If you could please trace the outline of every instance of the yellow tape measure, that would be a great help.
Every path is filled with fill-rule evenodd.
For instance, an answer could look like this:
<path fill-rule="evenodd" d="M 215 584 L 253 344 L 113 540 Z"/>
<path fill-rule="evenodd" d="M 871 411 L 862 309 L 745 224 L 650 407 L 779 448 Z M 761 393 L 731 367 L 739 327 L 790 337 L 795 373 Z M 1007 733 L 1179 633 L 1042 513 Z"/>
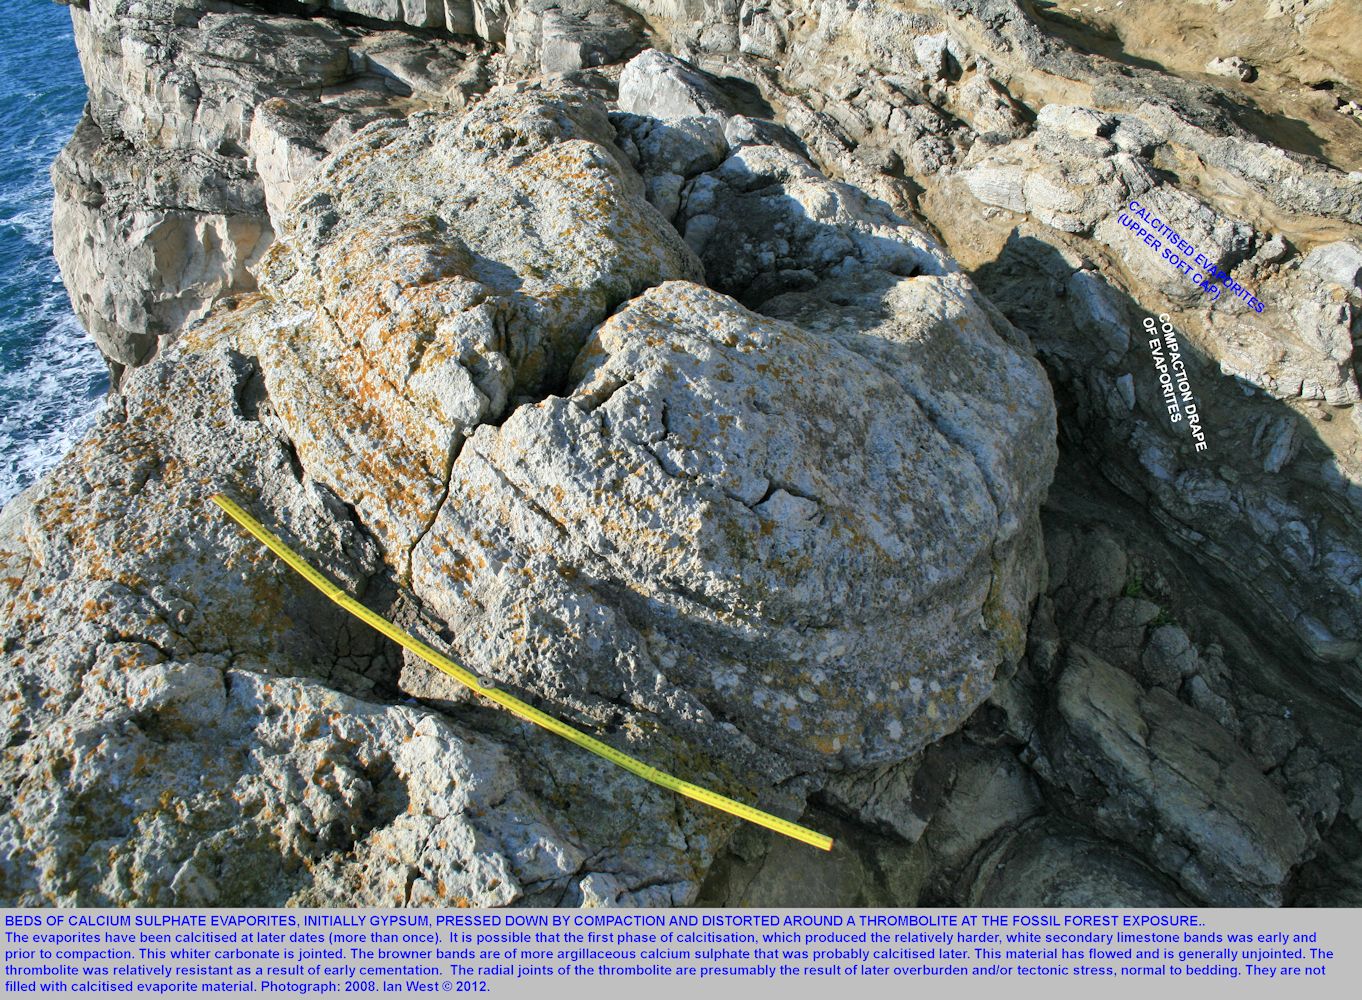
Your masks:
<path fill-rule="evenodd" d="M 683 780 L 646 764 L 502 691 L 484 687 L 478 677 L 355 600 L 228 497 L 218 493 L 210 499 L 289 566 L 336 604 L 478 694 L 515 714 L 657 785 L 758 825 L 826 851 L 832 849 L 832 838 Z"/>

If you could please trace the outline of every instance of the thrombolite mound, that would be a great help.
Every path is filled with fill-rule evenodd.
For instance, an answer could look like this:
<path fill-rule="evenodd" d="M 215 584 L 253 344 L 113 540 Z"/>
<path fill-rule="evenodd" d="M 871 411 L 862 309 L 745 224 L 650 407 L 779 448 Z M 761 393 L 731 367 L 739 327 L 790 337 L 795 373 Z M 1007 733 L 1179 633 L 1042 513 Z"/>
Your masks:
<path fill-rule="evenodd" d="M 748 312 L 726 296 L 688 284 L 667 283 L 631 302 L 601 326 L 578 360 L 573 393 L 519 409 L 500 426 L 475 432 L 454 465 L 449 498 L 414 556 L 413 588 L 452 629 L 464 651 L 500 679 L 536 689 L 597 718 L 660 716 L 670 730 L 715 747 L 753 745 L 803 771 L 901 759 L 957 727 L 987 693 L 995 666 L 1020 654 L 1017 609 L 1026 610 L 1038 581 L 1012 564 L 1035 567 L 1035 509 L 1049 471 L 1049 407 L 1033 366 L 1009 358 L 1019 381 L 1029 376 L 1034 408 L 977 432 L 1010 437 L 1034 454 L 1002 512 L 969 453 L 940 430 L 903 384 L 909 379 L 888 351 L 867 357 L 835 339 Z M 994 336 L 991 351 L 1001 359 L 1015 352 Z"/>
<path fill-rule="evenodd" d="M 617 148 L 603 106 L 580 93 L 495 93 L 470 112 L 373 125 L 335 153 L 289 214 L 262 270 L 263 295 L 225 306 L 127 381 L 117 406 L 53 475 L 6 509 L 2 525 L 7 721 L 4 895 L 29 903 L 689 902 L 734 824 L 451 693 L 442 677 L 351 622 L 205 505 L 214 489 L 230 490 L 365 601 L 443 640 L 469 667 L 605 731 L 619 746 L 699 781 L 794 814 L 830 769 L 902 759 L 959 725 L 987 694 L 996 668 L 1021 656 L 1020 620 L 1039 588 L 1037 509 L 1054 461 L 1052 403 L 1037 364 L 997 334 L 969 284 L 923 235 L 897 223 L 902 249 L 930 271 L 908 277 L 849 256 L 843 310 L 828 302 L 808 327 L 763 316 L 695 283 L 702 271 L 680 236 L 644 198 L 644 182 Z M 997 409 L 976 367 L 1007 374 L 1012 403 Z"/>

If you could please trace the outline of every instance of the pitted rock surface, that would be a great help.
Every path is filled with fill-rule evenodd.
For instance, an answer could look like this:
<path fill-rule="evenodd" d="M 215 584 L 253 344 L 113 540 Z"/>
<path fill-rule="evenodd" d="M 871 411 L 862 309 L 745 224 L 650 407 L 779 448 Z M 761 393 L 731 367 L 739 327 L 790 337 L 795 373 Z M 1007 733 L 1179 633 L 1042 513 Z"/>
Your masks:
<path fill-rule="evenodd" d="M 601 106 L 585 96 L 491 96 L 465 117 L 429 113 L 370 128 L 329 162 L 295 204 L 260 274 L 264 289 L 281 305 L 279 322 L 259 344 L 266 383 L 275 406 L 308 471 L 327 483 L 372 526 L 394 566 L 404 573 L 407 553 L 431 523 L 465 432 L 503 415 L 512 401 L 559 383 L 593 327 L 622 302 L 664 278 L 699 277 L 699 266 L 673 229 L 644 201 L 639 178 L 610 143 L 614 134 Z"/>
<path fill-rule="evenodd" d="M 523 685 L 596 717 L 655 715 L 692 728 L 700 741 L 720 745 L 708 731 L 721 719 L 748 741 L 808 768 L 902 758 L 954 728 L 985 697 L 996 665 L 1020 652 L 1012 608 L 1029 606 L 1037 580 L 1001 571 L 996 549 L 1015 532 L 1034 545 L 1035 484 L 1048 480 L 1048 409 L 1032 423 L 1013 422 L 1021 442 L 1035 435 L 1033 481 L 998 504 L 976 462 L 916 402 L 892 351 L 858 353 L 842 342 L 749 312 L 718 292 L 670 282 L 643 294 L 602 325 L 576 364 L 573 393 L 516 410 L 500 427 L 476 431 L 454 464 L 448 499 L 414 556 L 413 587 L 459 637 L 464 656 L 497 679 Z M 984 326 L 977 343 L 1045 399 L 1038 372 Z M 1006 435 L 1003 427 L 980 425 L 972 433 Z"/>

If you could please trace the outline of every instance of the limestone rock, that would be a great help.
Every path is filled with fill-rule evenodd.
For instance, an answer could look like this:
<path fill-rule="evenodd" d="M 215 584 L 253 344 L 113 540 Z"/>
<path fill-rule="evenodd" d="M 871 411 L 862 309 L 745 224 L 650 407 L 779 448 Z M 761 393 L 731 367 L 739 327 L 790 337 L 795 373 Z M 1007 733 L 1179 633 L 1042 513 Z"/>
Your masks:
<path fill-rule="evenodd" d="M 446 27 L 445 0 L 311 0 L 311 6 L 320 6 L 342 14 L 351 14 L 380 21 L 411 25 L 415 27 Z"/>
<path fill-rule="evenodd" d="M 165 174 L 146 171 L 139 155 L 107 142 L 96 125 L 86 117 L 54 166 L 54 252 L 78 315 L 116 371 L 144 363 L 187 324 L 202 318 L 214 301 L 226 293 L 256 288 L 252 268 L 273 238 L 262 194 L 248 179 L 232 177 L 200 164 L 165 164 Z"/>
<path fill-rule="evenodd" d="M 622 111 L 661 119 L 709 115 L 722 118 L 727 117 L 726 103 L 723 97 L 703 75 L 686 62 L 653 49 L 647 49 L 626 64 L 620 79 L 619 90 L 619 105 Z"/>
<path fill-rule="evenodd" d="M 1136 846 L 1153 839 L 1144 849 L 1159 868 L 1183 882 L 1204 899 L 1222 904 L 1278 903 L 1287 873 L 1304 857 L 1307 837 L 1284 800 L 1223 729 L 1156 687 L 1145 693 L 1131 677 L 1075 646 L 1059 678 L 1053 722 L 1046 735 L 1041 773 L 1074 801 L 1071 807 L 1106 835 Z"/>
<path fill-rule="evenodd" d="M 1206 64 L 1205 71 L 1214 75 L 1234 78 L 1246 83 L 1254 80 L 1257 76 L 1256 69 L 1239 56 L 1216 57 Z"/>
<path fill-rule="evenodd" d="M 752 47 L 741 71 L 732 57 L 700 60 L 704 68 L 753 80 L 818 161 L 903 212 L 915 203 L 960 255 L 979 267 L 985 291 L 1034 337 L 1053 374 L 1078 399 L 1072 431 L 1107 476 L 1142 502 L 1151 496 L 1164 520 L 1198 549 L 1217 581 L 1263 609 L 1313 663 L 1336 664 L 1353 685 L 1362 631 L 1351 586 L 1326 582 L 1320 553 L 1362 547 L 1362 542 L 1331 504 L 1304 504 L 1285 484 L 1309 451 L 1295 452 L 1277 472 L 1267 472 L 1248 446 L 1270 403 L 1238 392 L 1249 384 L 1296 410 L 1309 401 L 1325 403 L 1318 420 L 1301 414 L 1297 440 L 1319 438 L 1348 470 L 1347 483 L 1362 475 L 1355 424 L 1359 391 L 1355 358 L 1358 295 L 1293 256 L 1279 227 L 1288 216 L 1331 220 L 1292 224 L 1287 235 L 1306 250 L 1355 240 L 1362 194 L 1346 140 L 1315 116 L 1309 119 L 1328 147 L 1309 150 L 1229 110 L 1233 96 L 1153 70 L 1134 70 L 1078 52 L 1014 0 L 943 0 L 905 8 L 845 3 L 821 4 L 817 18 L 800 19 L 788 3 L 771 8 L 771 23 L 781 25 L 779 47 Z M 1188 447 L 1168 440 L 1167 418 L 1157 413 L 1139 338 L 1131 335 L 1143 315 L 1166 313 L 1183 336 L 1202 412 L 1216 412 L 1238 483 L 1213 484 L 1201 474 Z M 1188 276 L 1112 221 L 1133 197 L 1266 304 L 1262 314 L 1227 289 L 1213 306 Z M 939 109 L 967 110 L 964 89 L 984 75 L 1035 104 L 1037 131 L 1010 142 L 994 131 L 952 125 Z M 1308 19 L 1246 40 L 1245 58 L 1265 67 L 1284 56 L 1295 73 L 1319 62 L 1324 28 Z M 1148 19 L 1114 7 L 1100 17 L 1154 44 L 1154 25 L 1175 23 L 1179 11 L 1161 3 Z M 700 41 L 708 27 L 687 25 L 690 13 L 649 5 L 675 37 Z M 1346 499 L 1350 487 L 1331 474 L 1317 485 Z M 1182 67 L 1195 77 L 1213 52 Z M 1217 20 L 1217 28 L 1257 22 L 1239 17 Z M 1304 544 L 1286 545 L 1284 532 L 1303 532 Z M 808 280 L 789 267 L 782 280 Z M 1335 70 L 1325 87 L 1343 86 Z M 1055 91 L 1045 80 L 1072 81 Z M 702 218 L 695 239 L 708 236 Z"/>
<path fill-rule="evenodd" d="M 374 31 L 359 36 L 350 47 L 351 62 L 382 81 L 386 89 L 402 97 L 412 97 L 431 106 L 462 108 L 476 95 L 488 90 L 486 65 L 482 60 L 471 58 L 469 50 L 440 39 L 414 37 L 398 31 Z M 320 109 L 345 108 L 344 103 L 333 100 L 319 103 Z M 356 121 L 351 129 L 357 131 L 363 121 Z M 329 149 L 340 143 L 332 142 Z"/>
<path fill-rule="evenodd" d="M 1180 0 L 1146 0 L 1066 18 L 1018 0 L 511 3 L 507 0 L 307 0 L 302 4 L 89 0 L 72 6 L 91 110 L 57 167 L 57 252 L 77 310 L 117 369 L 149 362 L 79 459 L 3 514 L 6 688 L 19 708 L 1 766 L 24 797 L 5 829 L 4 884 L 26 900 L 388 902 L 690 903 L 732 825 L 464 706 L 473 697 L 270 576 L 265 588 L 219 566 L 192 518 L 210 481 L 232 485 L 346 585 L 500 681 L 527 691 L 652 760 L 794 816 L 821 785 L 816 821 L 855 844 L 812 872 L 802 851 L 749 832 L 728 845 L 699 898 L 709 902 L 1064 905 L 1349 901 L 1362 883 L 1358 711 L 1362 698 L 1362 395 L 1356 354 L 1362 322 L 1362 155 L 1354 128 L 1362 69 L 1335 40 L 1358 34 L 1354 5 L 1246 0 L 1192 32 Z M 873 426 L 921 435 L 950 473 L 939 497 L 905 520 L 884 479 L 853 492 L 854 469 L 893 465 L 855 407 L 867 386 L 889 406 Z M 1142 322 L 1169 315 L 1211 449 L 1202 453 L 1164 407 Z M 1134 199 L 1227 274 L 1215 300 L 1115 219 Z M 611 114 L 577 97 L 498 93 L 462 127 L 414 111 L 468 108 L 495 81 L 565 73 L 620 101 Z M 881 555 L 918 544 L 942 504 L 960 501 L 952 559 L 926 545 L 921 579 Z M 844 553 L 830 539 L 834 507 L 889 547 Z M 117 802 L 66 776 L 73 751 L 129 793 Z M 1035 513 L 1054 465 L 1055 414 L 1033 347 L 1056 391 L 1063 459 L 1041 523 Z M 959 651 L 960 693 L 910 690 Z M 906 666 L 868 636 L 884 621 L 918 659 Z M 224 311 L 223 297 L 256 288 L 258 273 L 271 300 Z M 948 640 L 929 650 L 909 619 L 921 609 Z M 876 702 L 852 719 L 859 658 Z M 755 369 L 755 353 L 800 372 L 787 382 Z M 292 746 L 277 713 L 318 731 Z M 108 815 L 92 849 L 78 819 Z M 77 623 L 66 639 L 40 629 L 47 617 Z M 229 560 L 260 555 L 219 532 Z M 816 402 L 766 414 L 798 388 Z M 166 783 L 176 798 L 132 817 Z M 222 763 L 257 747 L 229 784 Z M 264 805 L 241 817 L 227 790 Z M 1117 36 L 1130 60 L 1098 55 Z"/>
<path fill-rule="evenodd" d="M 785 148 L 771 145 L 747 145 L 736 150 L 719 167 L 693 180 L 685 189 L 677 222 L 689 245 L 698 252 L 716 286 L 754 307 L 783 292 L 808 289 L 825 276 L 845 277 L 869 268 L 903 276 L 941 273 L 946 267 L 920 232 L 850 186 L 830 181 L 807 160 Z"/>
<path fill-rule="evenodd" d="M 507 28 L 507 50 L 511 58 L 522 65 L 544 73 L 568 73 L 622 61 L 641 47 L 645 28 L 643 20 L 637 14 L 608 0 L 530 0 L 516 6 Z"/>
<path fill-rule="evenodd" d="M 24 804 L 4 817 L 5 886 L 26 902 L 223 904 L 233 902 L 687 904 L 734 823 L 500 718 L 477 727 L 396 700 L 402 687 L 438 705 L 463 699 L 330 605 L 204 504 L 225 487 L 367 603 L 417 623 L 485 677 L 512 685 L 671 771 L 790 813 L 832 767 L 903 759 L 959 725 L 987 693 L 996 669 L 1020 653 L 1013 618 L 1036 594 L 1034 517 L 1053 461 L 1051 402 L 1036 369 L 924 236 L 866 248 L 844 318 L 810 312 L 811 329 L 755 313 L 696 283 L 701 267 L 680 237 L 649 204 L 601 104 L 578 92 L 499 91 L 465 114 L 426 112 L 367 125 L 328 158 L 286 212 L 260 272 L 263 296 L 223 308 L 126 381 L 120 402 L 54 475 L 7 508 L 0 523 L 9 732 L 1 765 Z M 727 150 L 716 123 L 704 120 L 637 128 L 639 161 L 704 171 Z M 935 400 L 912 366 L 955 330 L 972 368 L 1003 371 L 1025 404 L 994 413 L 961 368 Z M 910 278 L 877 267 L 907 255 L 935 272 Z M 872 330 L 857 309 L 902 312 L 897 325 Z M 1009 486 L 995 457 L 1006 441 L 1016 457 Z M 76 624 L 59 632 L 42 627 L 49 613 Z"/>
<path fill-rule="evenodd" d="M 417 40 L 377 27 L 352 27 L 326 19 L 264 14 L 257 8 L 192 0 L 159 0 L 149 4 L 102 2 L 72 6 L 73 24 L 90 94 L 88 116 L 54 167 L 54 249 L 75 309 L 117 371 L 144 363 L 225 295 L 255 290 L 253 268 L 269 245 L 284 205 L 327 152 L 374 119 L 406 112 L 403 100 L 460 106 L 472 92 L 486 88 L 481 59 L 470 48 L 442 39 Z M 400 23 L 434 25 L 436 4 L 377 0 L 384 13 Z"/>
<path fill-rule="evenodd" d="M 433 520 L 465 432 L 503 415 L 516 397 L 540 392 L 561 380 L 594 325 L 641 289 L 666 278 L 698 276 L 698 267 L 677 234 L 642 200 L 639 177 L 619 157 L 603 107 L 578 94 L 549 99 L 509 94 L 488 98 L 462 119 L 430 113 L 370 127 L 322 170 L 295 204 L 261 272 L 264 288 L 282 305 L 279 323 L 259 345 L 269 390 L 282 420 L 311 474 L 326 482 L 372 526 L 397 570 L 405 573 L 407 553 Z"/>
<path fill-rule="evenodd" d="M 541 692 L 593 717 L 619 718 L 647 731 L 652 715 L 734 761 L 775 753 L 806 769 L 904 758 L 955 727 L 985 695 L 996 664 L 1017 652 L 1010 614 L 1029 603 L 1036 581 L 997 562 L 995 545 L 1025 547 L 1038 484 L 1049 478 L 1046 407 L 1018 432 L 1036 437 L 1027 479 L 1014 494 L 996 493 L 963 439 L 1000 434 L 997 426 L 971 425 L 968 404 L 956 413 L 961 434 L 914 397 L 908 365 L 889 347 L 879 354 L 750 313 L 722 294 L 673 282 L 649 291 L 602 324 L 576 365 L 571 394 L 515 410 L 501 426 L 476 431 L 455 460 L 447 501 L 413 555 L 413 588 L 462 638 L 462 655 L 493 676 Z M 979 343 L 999 361 L 1013 352 L 983 327 Z"/>
<path fill-rule="evenodd" d="M 955 98 L 955 105 L 977 133 L 984 136 L 996 136 L 1016 138 L 1025 134 L 1029 129 L 1024 109 L 1011 96 L 1003 86 L 984 73 L 976 73 L 958 89 Z"/>
<path fill-rule="evenodd" d="M 718 165 L 727 155 L 729 147 L 723 125 L 714 117 L 693 117 L 664 120 L 619 112 L 612 115 L 618 144 L 645 179 L 647 199 L 669 220 L 674 220 L 680 207 L 683 189 L 689 179 Z"/>

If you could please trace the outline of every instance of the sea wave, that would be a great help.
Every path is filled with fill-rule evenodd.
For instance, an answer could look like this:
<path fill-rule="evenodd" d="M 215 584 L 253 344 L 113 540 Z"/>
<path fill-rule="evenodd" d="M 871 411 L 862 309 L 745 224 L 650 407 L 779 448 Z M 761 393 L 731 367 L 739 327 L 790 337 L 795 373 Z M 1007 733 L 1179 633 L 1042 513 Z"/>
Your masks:
<path fill-rule="evenodd" d="M 77 122 L 85 96 L 66 9 L 51 5 L 20 18 L 0 20 L 0 60 L 7 68 L 6 80 L 0 83 L 0 125 L 7 137 L 7 155 L 0 163 L 0 506 L 50 469 L 93 424 L 107 388 L 107 367 L 72 312 L 52 255 L 50 166 Z"/>

